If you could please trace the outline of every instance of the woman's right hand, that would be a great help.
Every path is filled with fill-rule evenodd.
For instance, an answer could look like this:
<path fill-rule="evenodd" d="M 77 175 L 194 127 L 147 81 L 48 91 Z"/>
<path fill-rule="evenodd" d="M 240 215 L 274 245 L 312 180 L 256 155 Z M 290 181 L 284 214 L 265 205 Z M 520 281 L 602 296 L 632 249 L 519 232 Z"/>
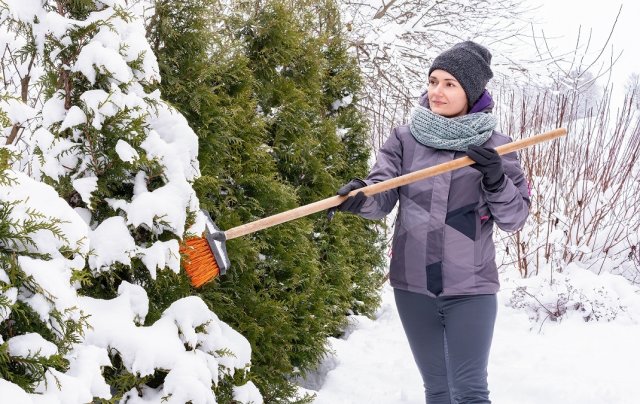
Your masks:
<path fill-rule="evenodd" d="M 359 192 L 354 196 L 350 196 L 339 205 L 328 210 L 327 215 L 328 219 L 331 220 L 336 210 L 355 214 L 359 213 L 367 198 L 363 192 Z M 337 195 L 343 196 L 348 195 L 351 191 L 368 186 L 362 179 L 355 178 L 348 183 L 344 185 L 337 191 Z"/>

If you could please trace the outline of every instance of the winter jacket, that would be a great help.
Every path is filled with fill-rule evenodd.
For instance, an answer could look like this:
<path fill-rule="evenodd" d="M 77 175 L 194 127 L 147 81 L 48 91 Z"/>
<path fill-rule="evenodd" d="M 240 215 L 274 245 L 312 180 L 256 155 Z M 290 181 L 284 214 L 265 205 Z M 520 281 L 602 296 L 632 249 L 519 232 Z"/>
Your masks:
<path fill-rule="evenodd" d="M 390 269 L 390 282 L 394 288 L 435 296 L 430 290 L 442 290 L 442 295 L 494 294 L 500 289 L 495 256 L 495 247 L 492 236 L 494 223 L 503 230 L 511 232 L 521 229 L 526 220 L 529 210 L 528 185 L 515 152 L 503 156 L 503 166 L 506 175 L 503 184 L 497 191 L 492 193 L 482 189 L 480 172 L 469 166 L 368 197 L 360 213 L 364 218 L 379 219 L 390 213 L 399 200 L 399 207 L 394 231 Z M 365 181 L 368 185 L 462 157 L 465 153 L 431 148 L 418 143 L 406 125 L 394 128 L 388 139 L 380 150 L 375 164 Z M 495 147 L 512 141 L 509 137 L 495 131 L 484 146 Z M 435 289 L 437 282 L 441 287 Z"/>

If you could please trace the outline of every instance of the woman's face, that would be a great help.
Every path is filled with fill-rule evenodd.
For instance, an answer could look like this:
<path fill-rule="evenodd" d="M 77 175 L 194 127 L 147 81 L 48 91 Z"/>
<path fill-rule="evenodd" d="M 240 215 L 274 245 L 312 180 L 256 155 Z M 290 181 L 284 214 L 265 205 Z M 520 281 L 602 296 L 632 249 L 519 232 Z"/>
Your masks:
<path fill-rule="evenodd" d="M 453 117 L 466 114 L 468 109 L 468 104 L 465 92 L 459 82 L 450 74 L 444 70 L 436 69 L 429 75 L 428 95 L 429 105 L 432 112 L 447 117 Z"/>

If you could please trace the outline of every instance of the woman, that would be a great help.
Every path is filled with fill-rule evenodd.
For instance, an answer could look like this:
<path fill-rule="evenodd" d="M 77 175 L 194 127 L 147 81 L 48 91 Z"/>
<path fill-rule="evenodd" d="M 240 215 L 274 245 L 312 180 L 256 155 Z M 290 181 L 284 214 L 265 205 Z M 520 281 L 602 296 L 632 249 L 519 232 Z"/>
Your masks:
<path fill-rule="evenodd" d="M 343 202 L 337 209 L 357 214 L 370 219 L 379 219 L 390 213 L 398 200 L 399 206 L 393 241 L 390 276 L 400 317 L 416 363 L 423 377 L 427 404 L 451 404 L 490 403 L 487 381 L 487 366 L 497 308 L 496 295 L 499 285 L 492 234 L 494 223 L 503 230 L 511 232 L 521 229 L 529 213 L 528 187 L 516 154 L 498 155 L 494 148 L 512 139 L 495 131 L 496 121 L 491 112 L 494 103 L 484 87 L 493 75 L 490 67 L 491 53 L 484 47 L 469 40 L 458 44 L 436 57 L 429 71 L 428 89 L 413 113 L 409 124 L 395 128 L 379 152 L 376 163 L 366 180 L 354 179 L 339 190 L 337 194 L 344 195 L 355 189 L 468 155 L 474 161 L 474 165 L 368 197 L 361 192 Z"/>

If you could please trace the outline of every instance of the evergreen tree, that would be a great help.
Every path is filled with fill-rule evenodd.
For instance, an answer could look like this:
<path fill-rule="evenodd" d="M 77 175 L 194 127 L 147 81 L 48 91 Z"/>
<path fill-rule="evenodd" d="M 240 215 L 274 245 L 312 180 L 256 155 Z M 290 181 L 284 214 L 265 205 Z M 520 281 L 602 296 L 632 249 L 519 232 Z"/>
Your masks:
<path fill-rule="evenodd" d="M 296 2 L 296 9 L 283 1 L 271 1 L 261 11 L 246 36 L 254 73 L 258 80 L 258 96 L 260 108 L 267 113 L 270 141 L 279 170 L 284 179 L 298 190 L 301 203 L 309 203 L 332 194 L 342 184 L 354 177 L 367 175 L 369 152 L 365 139 L 367 129 L 363 117 L 356 108 L 360 86 L 359 72 L 354 60 L 349 56 L 345 45 L 337 7 L 334 1 L 318 1 Z M 314 228 L 314 243 L 321 268 L 322 284 L 327 288 L 317 287 L 317 291 L 335 321 L 325 324 L 325 330 L 333 334 L 339 334 L 345 323 L 347 311 L 372 315 L 378 304 L 378 290 L 381 280 L 380 273 L 376 271 L 382 264 L 380 240 L 374 228 L 376 224 L 353 216 L 343 217 L 339 215 L 333 223 L 328 224 L 323 214 L 312 217 Z"/>
<path fill-rule="evenodd" d="M 369 170 L 370 153 L 368 138 L 368 128 L 365 116 L 358 108 L 362 86 L 361 73 L 355 59 L 349 54 L 337 4 L 334 0 L 315 1 L 314 9 L 318 19 L 316 31 L 322 40 L 322 53 L 325 64 L 323 75 L 323 103 L 325 110 L 326 138 L 338 140 L 338 144 L 325 154 L 325 166 L 340 186 L 355 177 L 363 178 Z M 333 305 L 343 313 L 350 312 L 372 316 L 379 305 L 379 291 L 383 277 L 380 270 L 384 264 L 382 231 L 384 224 L 349 215 L 337 214 L 331 224 L 326 227 L 327 236 L 321 244 L 325 276 L 338 278 L 324 280 L 333 286 L 336 292 L 329 295 L 338 301 Z M 315 223 L 320 232 L 325 223 L 321 218 Z M 339 283 L 341 287 L 334 287 Z"/>
<path fill-rule="evenodd" d="M 59 217 L 48 216 L 34 206 L 33 198 L 40 196 L 25 194 L 24 188 L 48 191 L 47 187 L 32 180 L 25 175 L 12 169 L 21 156 L 15 147 L 0 145 L 0 378 L 21 388 L 26 392 L 34 392 L 52 370 L 63 373 L 69 370 L 70 363 L 67 357 L 87 329 L 86 317 L 67 300 L 59 299 L 54 295 L 56 291 L 41 283 L 42 276 L 36 276 L 34 268 L 49 272 L 46 276 L 56 275 L 61 271 L 70 273 L 74 264 L 82 262 L 88 251 L 85 234 L 67 231 L 72 223 L 59 212 Z M 15 127 L 5 107 L 14 111 L 29 109 L 19 99 L 7 93 L 7 84 L 0 95 L 0 133 L 7 134 Z M 17 35 L 32 36 L 27 24 L 7 18 L 2 25 L 9 24 L 8 30 L 19 31 Z M 33 43 L 14 51 L 23 56 L 33 52 Z M 0 15 L 6 16 L 7 10 L 1 6 Z M 50 196 L 56 193 L 49 189 Z M 72 283 L 68 277 L 68 287 Z"/>
<path fill-rule="evenodd" d="M 17 156 L 5 147 L 0 147 L 0 377 L 15 384 L 28 392 L 33 392 L 50 368 L 64 373 L 69 367 L 69 362 L 65 357 L 80 338 L 88 325 L 77 309 L 55 299 L 49 290 L 38 282 L 30 272 L 26 272 L 24 266 L 40 266 L 54 273 L 61 267 L 67 266 L 77 257 L 82 258 L 87 252 L 81 241 L 64 234 L 61 218 L 49 217 L 36 210 L 24 199 L 16 199 L 16 187 L 29 179 L 10 170 L 11 163 Z M 17 347 L 25 341 L 34 341 L 40 348 L 27 352 Z M 50 247 L 44 250 L 34 242 L 36 238 L 50 243 Z M 0 123 L 6 115 L 0 110 Z"/>
<path fill-rule="evenodd" d="M 46 2 L 44 8 L 55 11 L 66 24 L 62 34 L 49 35 L 44 42 L 45 99 L 42 124 L 38 131 L 50 133 L 53 140 L 49 145 L 36 144 L 33 165 L 34 175 L 55 188 L 62 198 L 84 215 L 94 232 L 100 232 L 105 221 L 111 232 L 119 230 L 129 234 L 135 246 L 120 257 L 101 257 L 99 251 L 94 251 L 89 259 L 82 293 L 95 297 L 114 298 L 120 281 L 127 280 L 144 286 L 149 294 L 151 306 L 147 321 L 152 324 L 175 299 L 189 295 L 188 278 L 179 274 L 178 243 L 194 219 L 198 201 L 189 183 L 198 175 L 196 138 L 182 117 L 161 100 L 158 93 L 149 93 L 144 89 L 159 78 L 155 58 L 144 36 L 143 25 L 117 1 L 111 6 L 89 0 Z M 50 169 L 58 160 L 64 171 Z M 88 21 L 82 25 L 74 21 Z M 112 220 L 122 217 L 125 221 Z"/>
<path fill-rule="evenodd" d="M 149 21 L 150 42 L 155 44 L 162 76 L 161 87 L 163 94 L 186 116 L 199 137 L 201 176 L 195 185 L 202 206 L 207 209 L 220 227 L 224 229 L 295 207 L 298 203 L 293 188 L 282 183 L 267 145 L 264 118 L 256 112 L 257 106 L 253 94 L 255 83 L 241 42 L 234 38 L 233 15 L 223 18 L 223 10 L 216 8 L 217 2 L 204 0 L 181 3 L 170 1 L 156 2 L 155 14 Z M 293 277 L 284 268 L 275 265 L 277 261 L 291 263 L 291 245 L 296 245 L 298 263 L 305 262 L 304 253 L 311 246 L 297 245 L 296 238 L 305 241 L 312 229 L 298 225 L 287 225 L 252 236 L 228 241 L 228 248 L 232 262 L 232 271 L 198 291 L 222 319 L 232 325 L 250 340 L 253 349 L 252 376 L 268 403 L 295 396 L 295 387 L 286 379 L 294 371 L 291 355 L 297 349 L 294 339 L 299 330 L 294 319 L 304 317 L 287 300 L 305 298 L 290 292 L 309 279 L 301 276 Z"/>
<path fill-rule="evenodd" d="M 358 70 L 343 45 L 336 5 L 309 2 L 295 5 L 298 15 L 292 15 L 283 3 L 269 1 L 263 6 L 239 2 L 234 10 L 212 0 L 155 2 L 155 15 L 148 20 L 148 32 L 160 65 L 162 94 L 187 117 L 199 138 L 201 176 L 194 185 L 202 203 L 222 230 L 326 197 L 348 178 L 366 173 L 369 154 L 364 141 L 366 126 L 354 103 L 336 106 L 336 99 L 354 98 L 359 90 Z M 380 277 L 376 270 L 381 260 L 378 236 L 371 222 L 339 214 L 329 226 L 324 215 L 312 216 L 227 242 L 233 269 L 198 291 L 223 320 L 230 323 L 252 342 L 252 377 L 263 393 L 266 402 L 297 401 L 291 377 L 314 367 L 326 352 L 326 337 L 341 333 L 349 312 L 374 313 Z M 334 7 L 317 14 L 326 5 Z"/>
<path fill-rule="evenodd" d="M 125 1 L 60 0 L 42 2 L 41 8 L 33 6 L 33 15 L 19 14 L 24 23 L 33 26 L 30 48 L 38 51 L 42 60 L 44 97 L 38 126 L 33 133 L 30 169 L 34 177 L 52 186 L 89 228 L 86 264 L 74 273 L 74 280 L 80 283 L 79 293 L 98 299 L 116 299 L 127 288 L 143 294 L 149 305 L 142 316 L 145 325 L 152 325 L 167 314 L 177 301 L 192 294 L 189 280 L 180 269 L 179 241 L 203 228 L 203 218 L 198 212 L 198 199 L 191 184 L 199 174 L 197 155 L 197 138 L 182 115 L 162 100 L 158 91 L 150 91 L 159 77 L 157 61 L 145 36 L 144 26 L 136 13 L 142 12 L 141 5 L 128 7 Z M 118 345 L 108 345 L 110 366 L 104 369 L 104 376 L 111 389 L 113 400 L 162 392 L 162 384 L 173 368 L 157 367 L 153 375 L 140 375 Z M 228 360 L 212 373 L 212 384 L 227 376 L 219 385 L 219 398 L 231 397 L 233 386 L 243 381 L 245 372 L 235 372 Z M 212 362 L 232 352 L 209 352 L 185 342 L 185 347 L 196 352 L 189 359 Z M 200 342 L 218 327 L 212 320 L 204 324 L 193 324 L 194 330 L 176 329 L 176 338 L 184 331 L 197 333 Z"/>

